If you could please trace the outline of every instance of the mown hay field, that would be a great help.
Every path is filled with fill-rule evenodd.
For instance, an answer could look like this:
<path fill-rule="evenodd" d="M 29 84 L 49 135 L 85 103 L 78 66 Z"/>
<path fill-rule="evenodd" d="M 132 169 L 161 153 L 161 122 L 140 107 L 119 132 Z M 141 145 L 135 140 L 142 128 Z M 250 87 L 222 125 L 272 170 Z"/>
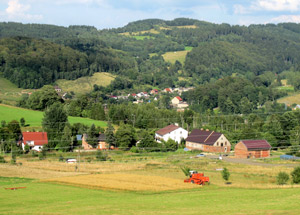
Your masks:
<path fill-rule="evenodd" d="M 58 162 L 60 153 L 49 155 L 46 160 L 39 160 L 38 157 L 32 157 L 29 155 L 17 158 L 17 163 L 22 163 L 22 165 L 11 165 L 8 163 L 0 165 L 0 175 L 8 177 L 22 177 L 40 179 L 50 179 L 70 176 L 85 175 L 100 175 L 119 174 L 130 174 L 153 177 L 161 177 L 179 180 L 182 185 L 185 177 L 180 167 L 186 166 L 203 173 L 210 178 L 211 185 L 222 187 L 269 189 L 276 188 L 283 188 L 298 187 L 298 185 L 291 185 L 291 179 L 286 186 L 280 186 L 276 184 L 276 176 L 282 171 L 290 174 L 294 167 L 300 163 L 289 161 L 291 162 L 284 161 L 283 163 L 273 162 L 264 163 L 257 161 L 257 165 L 249 165 L 238 163 L 232 163 L 224 161 L 215 160 L 208 158 L 194 158 L 191 153 L 155 153 L 136 154 L 128 152 L 112 152 L 107 152 L 110 161 L 100 162 L 95 159 L 96 152 L 92 153 L 85 153 L 81 152 L 81 159 L 80 163 L 74 164 L 69 164 L 65 162 Z M 225 166 L 231 173 L 230 180 L 231 184 L 226 184 L 222 178 L 221 171 Z M 78 158 L 76 153 L 66 154 L 65 152 L 64 157 L 69 157 Z M 8 162 L 11 160 L 8 154 L 4 159 Z M 112 187 L 110 189 L 119 189 Z"/>
<path fill-rule="evenodd" d="M 53 179 L 43 180 L 43 182 L 51 182 L 72 185 L 96 189 L 113 190 L 139 191 L 153 191 L 155 192 L 160 191 L 164 191 L 184 189 L 194 189 L 202 186 L 187 183 L 183 183 L 183 180 L 158 176 L 147 176 L 143 175 L 131 174 L 117 173 L 119 174 L 101 174 L 85 175 L 70 177 L 59 178 Z"/>
<path fill-rule="evenodd" d="M 102 73 L 96 73 L 94 74 L 90 77 L 82 77 L 78 79 L 74 80 L 67 80 L 61 79 L 56 81 L 57 85 L 65 92 L 69 92 L 73 91 L 76 94 L 84 94 L 92 91 L 94 85 L 107 86 L 116 78 L 112 75 L 108 73 L 100 72 Z"/>

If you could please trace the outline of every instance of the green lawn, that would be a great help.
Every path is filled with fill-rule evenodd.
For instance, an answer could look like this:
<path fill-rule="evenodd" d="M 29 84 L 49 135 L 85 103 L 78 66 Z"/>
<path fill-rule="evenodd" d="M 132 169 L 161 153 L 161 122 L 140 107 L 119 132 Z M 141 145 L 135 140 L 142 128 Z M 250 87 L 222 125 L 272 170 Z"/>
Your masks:
<path fill-rule="evenodd" d="M 112 191 L 95 190 L 62 185 L 43 183 L 21 179 L 19 183 L 16 178 L 11 179 L 2 177 L 0 180 L 0 214 L 111 214 L 137 214 L 181 214 L 266 214 L 300 214 L 300 189 L 267 189 L 263 190 L 255 189 L 225 188 L 221 188 L 214 186 L 208 186 L 201 189 L 172 192 L 148 193 Z M 5 190 L 6 187 L 26 187 L 25 189 L 11 190 Z"/>
<path fill-rule="evenodd" d="M 0 105 L 0 121 L 4 120 L 7 122 L 14 120 L 15 120 L 19 121 L 23 116 L 27 125 L 28 123 L 30 127 L 41 127 L 41 123 L 43 118 L 43 113 L 44 112 L 25 109 L 12 106 L 2 105 Z M 89 125 L 95 124 L 96 126 L 105 127 L 107 126 L 106 122 L 89 119 L 85 118 L 75 117 L 69 117 L 69 122 L 72 124 L 77 123 L 81 123 L 91 126 Z"/>
<path fill-rule="evenodd" d="M 186 46 L 185 49 L 186 51 L 190 51 L 194 48 L 190 46 Z"/>

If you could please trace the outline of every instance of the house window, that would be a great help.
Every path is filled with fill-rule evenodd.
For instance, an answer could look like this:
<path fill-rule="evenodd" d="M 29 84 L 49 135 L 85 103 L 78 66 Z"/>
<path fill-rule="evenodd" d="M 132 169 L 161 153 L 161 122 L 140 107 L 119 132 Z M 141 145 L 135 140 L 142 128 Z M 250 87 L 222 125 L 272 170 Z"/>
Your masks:
<path fill-rule="evenodd" d="M 219 142 L 217 142 L 217 146 L 219 146 Z"/>

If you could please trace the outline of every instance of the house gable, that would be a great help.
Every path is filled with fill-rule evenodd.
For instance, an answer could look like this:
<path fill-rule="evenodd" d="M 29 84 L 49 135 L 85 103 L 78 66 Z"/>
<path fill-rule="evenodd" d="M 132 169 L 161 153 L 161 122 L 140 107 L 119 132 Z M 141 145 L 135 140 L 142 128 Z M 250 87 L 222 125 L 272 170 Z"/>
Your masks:
<path fill-rule="evenodd" d="M 158 142 L 163 139 L 164 141 L 168 141 L 166 140 L 171 139 L 178 143 L 180 143 L 181 139 L 186 139 L 188 135 L 188 131 L 182 128 L 175 125 L 170 125 L 166 127 L 159 130 L 155 133 L 155 137 Z"/>
<path fill-rule="evenodd" d="M 194 149 L 201 150 L 209 152 L 226 152 L 231 150 L 231 145 L 227 138 L 222 134 L 217 132 L 206 130 L 204 130 L 194 129 L 191 133 L 186 140 L 186 147 L 190 149 Z"/>

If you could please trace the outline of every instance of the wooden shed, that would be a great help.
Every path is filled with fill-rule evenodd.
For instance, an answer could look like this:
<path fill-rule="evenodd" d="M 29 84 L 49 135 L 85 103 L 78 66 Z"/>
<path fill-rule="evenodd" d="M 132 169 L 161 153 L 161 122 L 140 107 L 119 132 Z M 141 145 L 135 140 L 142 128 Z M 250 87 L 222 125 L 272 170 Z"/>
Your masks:
<path fill-rule="evenodd" d="M 270 155 L 271 145 L 265 140 L 242 140 L 237 144 L 235 146 L 235 150 L 234 148 L 235 153 L 235 157 L 240 158 L 260 158 L 269 157 Z"/>

